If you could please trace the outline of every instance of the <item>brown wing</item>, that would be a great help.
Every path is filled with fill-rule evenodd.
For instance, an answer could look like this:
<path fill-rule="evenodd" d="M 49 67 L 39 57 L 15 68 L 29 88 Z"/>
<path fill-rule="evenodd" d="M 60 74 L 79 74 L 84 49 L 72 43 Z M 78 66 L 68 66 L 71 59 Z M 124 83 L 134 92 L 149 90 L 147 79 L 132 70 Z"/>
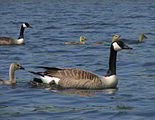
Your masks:
<path fill-rule="evenodd" d="M 72 68 L 64 68 L 66 69 L 61 69 L 53 70 L 51 69 L 44 72 L 44 74 L 52 77 L 56 77 L 60 79 L 59 84 L 60 85 L 64 87 L 75 88 L 89 88 L 93 89 L 94 88 L 98 88 L 102 85 L 101 83 L 100 76 L 89 71 L 83 70 L 84 69 Z"/>
<path fill-rule="evenodd" d="M 5 45 L 10 44 L 14 44 L 14 39 L 9 37 L 0 37 L 0 45 L 4 45 L 7 44 Z"/>

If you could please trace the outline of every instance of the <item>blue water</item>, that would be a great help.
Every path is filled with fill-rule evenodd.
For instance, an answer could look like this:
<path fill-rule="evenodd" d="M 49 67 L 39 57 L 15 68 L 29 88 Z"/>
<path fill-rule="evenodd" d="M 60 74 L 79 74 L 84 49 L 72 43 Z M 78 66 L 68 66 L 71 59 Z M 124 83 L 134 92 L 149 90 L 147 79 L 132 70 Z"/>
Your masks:
<path fill-rule="evenodd" d="M 105 41 L 110 42 L 115 34 L 121 35 L 121 39 L 134 50 L 126 50 L 118 52 L 117 65 L 117 73 L 119 80 L 118 89 L 100 90 L 77 90 L 73 89 L 65 90 L 51 90 L 47 88 L 32 87 L 27 83 L 37 76 L 35 76 L 25 71 L 16 71 L 17 84 L 12 86 L 8 85 L 0 85 L 0 120 L 26 120 L 30 119 L 39 120 L 86 120 L 84 119 L 97 120 L 151 120 L 155 119 L 155 51 L 155 13 L 155 0 L 70 0 L 13 0 L 0 0 L 0 36 L 9 36 L 14 38 L 18 38 L 20 26 L 23 22 L 27 22 L 34 28 L 25 30 L 25 46 L 0 46 L 0 78 L 8 78 L 8 73 L 9 67 L 12 62 L 17 62 L 23 65 L 26 70 L 40 71 L 42 69 L 36 69 L 35 66 L 41 66 L 75 67 L 89 70 L 101 75 L 105 75 L 108 68 L 109 50 L 109 46 L 101 45 L 91 45 L 92 42 L 101 41 Z M 79 41 L 80 35 L 83 35 L 87 38 L 86 45 L 65 45 L 62 43 L 69 41 Z M 143 43 L 139 44 L 135 43 L 143 32 L 148 38 Z"/>

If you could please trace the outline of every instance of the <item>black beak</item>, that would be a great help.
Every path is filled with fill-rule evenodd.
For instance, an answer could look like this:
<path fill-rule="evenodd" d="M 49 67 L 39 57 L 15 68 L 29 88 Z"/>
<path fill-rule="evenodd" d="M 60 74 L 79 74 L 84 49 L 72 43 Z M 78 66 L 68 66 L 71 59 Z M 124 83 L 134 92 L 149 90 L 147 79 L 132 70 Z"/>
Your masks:
<path fill-rule="evenodd" d="M 33 27 L 29 25 L 28 29 L 29 28 L 33 28 Z"/>
<path fill-rule="evenodd" d="M 21 66 L 20 65 L 20 69 L 25 70 L 25 68 Z"/>
<path fill-rule="evenodd" d="M 124 44 L 123 49 L 132 49 L 132 48 Z"/>

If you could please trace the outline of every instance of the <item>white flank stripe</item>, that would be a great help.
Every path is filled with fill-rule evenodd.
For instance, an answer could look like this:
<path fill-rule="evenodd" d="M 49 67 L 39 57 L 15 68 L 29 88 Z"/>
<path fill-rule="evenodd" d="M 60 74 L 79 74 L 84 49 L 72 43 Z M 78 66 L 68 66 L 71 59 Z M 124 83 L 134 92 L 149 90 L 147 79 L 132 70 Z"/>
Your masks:
<path fill-rule="evenodd" d="M 43 76 L 45 77 L 40 76 L 41 80 L 42 78 L 43 83 L 47 83 L 48 84 L 53 81 L 54 81 L 57 85 L 60 79 L 55 77 Z"/>

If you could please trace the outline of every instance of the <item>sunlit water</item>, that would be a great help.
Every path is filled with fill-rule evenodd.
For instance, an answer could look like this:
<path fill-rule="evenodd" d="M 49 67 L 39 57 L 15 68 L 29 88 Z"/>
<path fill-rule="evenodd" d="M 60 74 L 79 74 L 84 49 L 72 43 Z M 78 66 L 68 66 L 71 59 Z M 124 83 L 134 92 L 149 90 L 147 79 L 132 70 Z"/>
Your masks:
<path fill-rule="evenodd" d="M 36 69 L 35 66 L 46 66 L 73 67 L 86 69 L 101 75 L 105 75 L 108 68 L 109 50 L 109 46 L 101 45 L 91 45 L 92 42 L 101 41 L 105 41 L 110 42 L 115 34 L 121 35 L 121 39 L 130 46 L 134 50 L 125 50 L 118 53 L 117 64 L 117 74 L 119 78 L 118 89 L 100 90 L 96 91 L 92 90 L 54 90 L 32 87 L 27 83 L 37 76 L 35 76 L 25 71 L 16 71 L 17 84 L 13 86 L 7 85 L 0 85 L 0 119 L 5 120 L 26 120 L 30 119 L 39 120 L 82 120 L 86 119 L 107 120 L 151 120 L 155 119 L 155 52 L 155 13 L 155 2 L 152 0 L 147 1 L 145 0 L 75 0 L 14 0 L 0 0 L 0 36 L 9 36 L 14 38 L 18 38 L 20 26 L 21 26 L 22 22 L 27 22 L 34 28 L 25 30 L 25 46 L 0 46 L 0 78 L 8 78 L 9 65 L 13 62 L 17 62 L 23 65 L 28 70 L 39 71 L 42 69 Z M 81 34 L 87 37 L 86 45 L 65 45 L 62 43 L 69 41 L 78 41 Z M 148 39 L 145 39 L 143 43 L 139 44 L 135 43 L 138 41 L 140 33 L 145 33 Z"/>

